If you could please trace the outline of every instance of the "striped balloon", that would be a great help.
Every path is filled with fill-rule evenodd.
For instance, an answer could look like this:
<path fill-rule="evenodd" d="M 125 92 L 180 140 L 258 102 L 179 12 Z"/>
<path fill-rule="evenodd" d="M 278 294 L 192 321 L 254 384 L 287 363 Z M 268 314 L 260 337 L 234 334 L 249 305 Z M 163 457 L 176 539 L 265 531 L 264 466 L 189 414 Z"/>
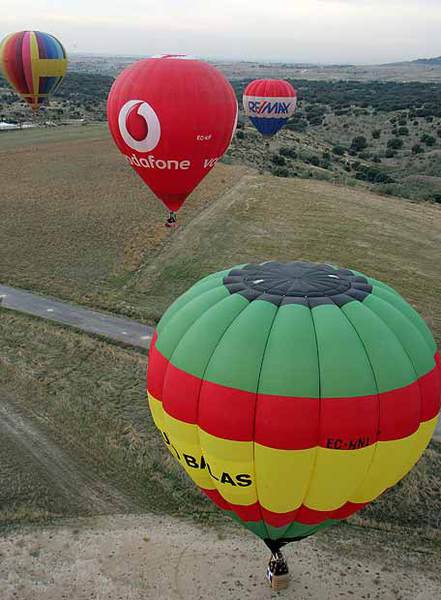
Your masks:
<path fill-rule="evenodd" d="M 34 110 L 38 109 L 59 86 L 65 74 L 67 67 L 67 61 L 65 49 L 59 41 L 52 35 L 36 31 L 22 31 L 6 36 L 0 46 L 0 65 L 6 78 L 11 85 Z"/>
<path fill-rule="evenodd" d="M 243 104 L 245 115 L 249 117 L 252 123 L 261 134 L 266 137 L 270 137 L 274 135 L 285 125 L 288 120 L 295 112 L 297 104 L 297 92 L 290 83 L 284 80 L 277 80 L 267 79 L 252 81 L 246 88 L 243 95 Z"/>
<path fill-rule="evenodd" d="M 387 285 L 355 271 L 306 262 L 266 263 L 241 266 L 208 276 L 176 300 L 161 319 L 150 351 L 148 371 L 148 396 L 153 419 L 169 449 L 197 485 L 222 509 L 266 541 L 273 552 L 289 541 L 302 539 L 362 508 L 400 480 L 419 459 L 434 432 L 441 401 L 441 367 L 435 343 L 426 323 L 400 295 Z"/>

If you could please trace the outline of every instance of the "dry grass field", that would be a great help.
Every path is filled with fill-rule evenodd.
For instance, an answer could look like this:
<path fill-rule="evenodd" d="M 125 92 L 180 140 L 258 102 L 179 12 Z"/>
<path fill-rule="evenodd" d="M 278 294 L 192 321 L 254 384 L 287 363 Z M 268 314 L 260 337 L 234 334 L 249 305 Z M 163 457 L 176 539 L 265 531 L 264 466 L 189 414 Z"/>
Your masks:
<path fill-rule="evenodd" d="M 46 521 L 55 517 L 120 513 L 156 512 L 162 511 L 189 516 L 209 510 L 216 512 L 187 481 L 165 449 L 152 422 L 145 398 L 145 378 L 146 356 L 133 350 L 114 346 L 77 332 L 69 331 L 56 325 L 0 309 L 0 391 L 0 528 L 16 523 L 34 521 Z"/>
<path fill-rule="evenodd" d="M 379 196 L 359 188 L 351 188 L 318 181 L 260 176 L 250 168 L 219 164 L 190 198 L 179 216 L 181 228 L 172 233 L 163 226 L 165 210 L 126 164 L 115 147 L 105 127 L 99 126 L 16 132 L 0 135 L 0 147 L 2 188 L 0 194 L 0 281 L 136 317 L 152 323 L 157 321 L 168 304 L 197 279 L 213 270 L 252 260 L 305 258 L 328 261 L 355 268 L 383 279 L 394 286 L 420 310 L 433 328 L 437 338 L 441 340 L 441 313 L 438 300 L 441 292 L 439 250 L 441 235 L 441 207 L 433 204 L 416 204 L 388 196 Z"/>
<path fill-rule="evenodd" d="M 250 168 L 219 165 L 194 194 L 182 212 L 180 229 L 171 233 L 163 227 L 163 210 L 122 160 L 104 128 L 98 127 L 21 132 L 1 136 L 0 251 L 0 281 L 130 315 L 154 324 L 173 299 L 206 273 L 248 261 L 303 259 L 325 261 L 361 270 L 396 287 L 425 317 L 441 342 L 440 275 L 441 207 L 433 204 L 415 203 L 323 182 L 262 176 Z M 216 521 L 218 512 L 193 489 L 161 445 L 146 408 L 144 387 L 145 357 L 132 350 L 120 348 L 62 328 L 0 309 L 0 386 L 3 402 L 0 414 L 0 520 L 7 523 L 63 516 L 159 510 Z M 404 524 L 410 532 L 439 540 L 441 446 L 435 441 L 418 466 L 404 482 L 350 522 L 389 530 Z"/>
<path fill-rule="evenodd" d="M 127 165 L 112 141 L 106 125 L 17 131 L 0 134 L 0 280 L 16 286 L 32 289 L 84 303 L 113 307 L 112 294 L 123 286 L 126 277 L 137 270 L 144 260 L 157 252 L 170 233 L 163 225 L 167 213 L 165 207 L 151 194 L 138 176 Z M 231 170 L 220 165 L 195 192 L 179 216 L 183 225 L 204 207 L 212 202 L 240 178 L 245 169 Z"/>

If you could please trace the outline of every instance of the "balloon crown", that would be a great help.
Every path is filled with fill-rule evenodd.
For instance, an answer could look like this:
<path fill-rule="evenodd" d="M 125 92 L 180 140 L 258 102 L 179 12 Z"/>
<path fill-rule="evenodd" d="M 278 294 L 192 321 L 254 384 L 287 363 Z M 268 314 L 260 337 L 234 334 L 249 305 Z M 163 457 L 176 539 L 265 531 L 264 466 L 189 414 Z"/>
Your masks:
<path fill-rule="evenodd" d="M 276 305 L 289 304 L 301 304 L 312 307 L 321 304 L 334 304 L 341 306 L 352 301 L 363 301 L 372 291 L 372 287 L 364 276 L 359 275 L 350 269 L 341 269 L 328 264 L 303 261 L 296 261 L 285 263 L 274 261 L 257 264 L 248 264 L 241 268 L 234 269 L 224 278 L 223 283 L 231 293 L 238 293 L 252 301 L 257 299 L 268 301 Z"/>

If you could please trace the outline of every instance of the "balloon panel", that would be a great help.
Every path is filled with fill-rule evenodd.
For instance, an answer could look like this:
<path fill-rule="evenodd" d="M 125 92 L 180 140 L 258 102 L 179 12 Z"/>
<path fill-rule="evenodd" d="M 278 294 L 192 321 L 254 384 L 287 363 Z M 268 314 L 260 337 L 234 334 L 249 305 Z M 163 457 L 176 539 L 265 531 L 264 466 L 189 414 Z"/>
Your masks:
<path fill-rule="evenodd" d="M 436 426 L 441 394 L 440 361 L 433 338 L 421 318 L 394 290 L 361 274 L 327 265 L 300 262 L 241 266 L 206 278 L 183 295 L 162 318 L 149 355 L 148 382 L 149 403 L 155 422 L 171 452 L 195 482 L 220 508 L 232 514 L 265 540 L 287 541 L 304 537 L 355 512 L 400 480 L 420 457 Z"/>
<path fill-rule="evenodd" d="M 10 84 L 32 108 L 36 109 L 48 99 L 49 95 L 55 92 L 64 77 L 67 67 L 66 53 L 61 43 L 52 35 L 37 31 L 22 31 L 8 36 L 2 41 L 0 48 L 0 62 L 4 74 Z"/>

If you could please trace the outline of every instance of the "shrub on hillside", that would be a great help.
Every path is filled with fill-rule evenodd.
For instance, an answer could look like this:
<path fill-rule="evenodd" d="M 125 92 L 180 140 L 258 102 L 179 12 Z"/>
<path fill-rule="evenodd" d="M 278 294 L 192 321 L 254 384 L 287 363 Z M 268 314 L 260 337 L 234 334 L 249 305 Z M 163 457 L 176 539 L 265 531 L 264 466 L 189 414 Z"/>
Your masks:
<path fill-rule="evenodd" d="M 394 181 L 389 175 L 377 167 L 373 166 L 361 166 L 359 170 L 356 175 L 356 179 L 373 183 L 393 183 Z"/>
<path fill-rule="evenodd" d="M 272 176 L 273 175 L 279 177 L 288 177 L 290 176 L 290 172 L 288 168 L 280 166 L 276 166 L 271 169 Z M 291 176 L 295 176 L 295 173 L 291 173 Z"/>
<path fill-rule="evenodd" d="M 314 126 L 317 125 L 321 125 L 323 121 L 325 115 L 328 111 L 326 105 L 316 104 L 311 104 L 306 109 L 306 116 L 309 123 Z"/>
<path fill-rule="evenodd" d="M 434 146 L 436 142 L 436 138 L 431 135 L 426 133 L 421 136 L 420 141 L 428 146 Z"/>
<path fill-rule="evenodd" d="M 346 149 L 344 146 L 340 145 L 335 145 L 332 149 L 332 153 L 338 156 L 342 156 L 345 154 L 346 150 Z"/>
<path fill-rule="evenodd" d="M 417 143 L 412 146 L 412 153 L 415 154 L 415 155 L 424 153 L 424 149 L 421 144 Z"/>
<path fill-rule="evenodd" d="M 374 129 L 372 132 L 372 138 L 377 139 L 379 139 L 381 135 L 381 130 L 379 129 Z"/>
<path fill-rule="evenodd" d="M 349 148 L 355 152 L 359 152 L 366 148 L 367 148 L 368 145 L 366 137 L 362 136 L 358 136 L 354 137 L 351 143 L 351 147 Z"/>
<path fill-rule="evenodd" d="M 293 159 L 296 159 L 298 155 L 295 149 L 291 147 L 281 147 L 279 150 L 279 154 L 280 154 L 285 157 Z"/>
<path fill-rule="evenodd" d="M 318 167 L 320 166 L 320 158 L 317 156 L 313 155 L 304 160 L 306 163 Z"/>
<path fill-rule="evenodd" d="M 288 129 L 297 132 L 303 132 L 307 129 L 308 123 L 306 119 L 302 116 L 299 114 L 295 114 L 288 122 L 285 126 Z"/>
<path fill-rule="evenodd" d="M 274 164 L 278 166 L 282 166 L 286 165 L 286 161 L 284 157 L 278 154 L 273 154 L 271 158 L 271 160 Z"/>
<path fill-rule="evenodd" d="M 387 143 L 387 148 L 395 150 L 401 149 L 403 146 L 403 142 L 401 139 L 397 138 L 391 138 Z"/>

